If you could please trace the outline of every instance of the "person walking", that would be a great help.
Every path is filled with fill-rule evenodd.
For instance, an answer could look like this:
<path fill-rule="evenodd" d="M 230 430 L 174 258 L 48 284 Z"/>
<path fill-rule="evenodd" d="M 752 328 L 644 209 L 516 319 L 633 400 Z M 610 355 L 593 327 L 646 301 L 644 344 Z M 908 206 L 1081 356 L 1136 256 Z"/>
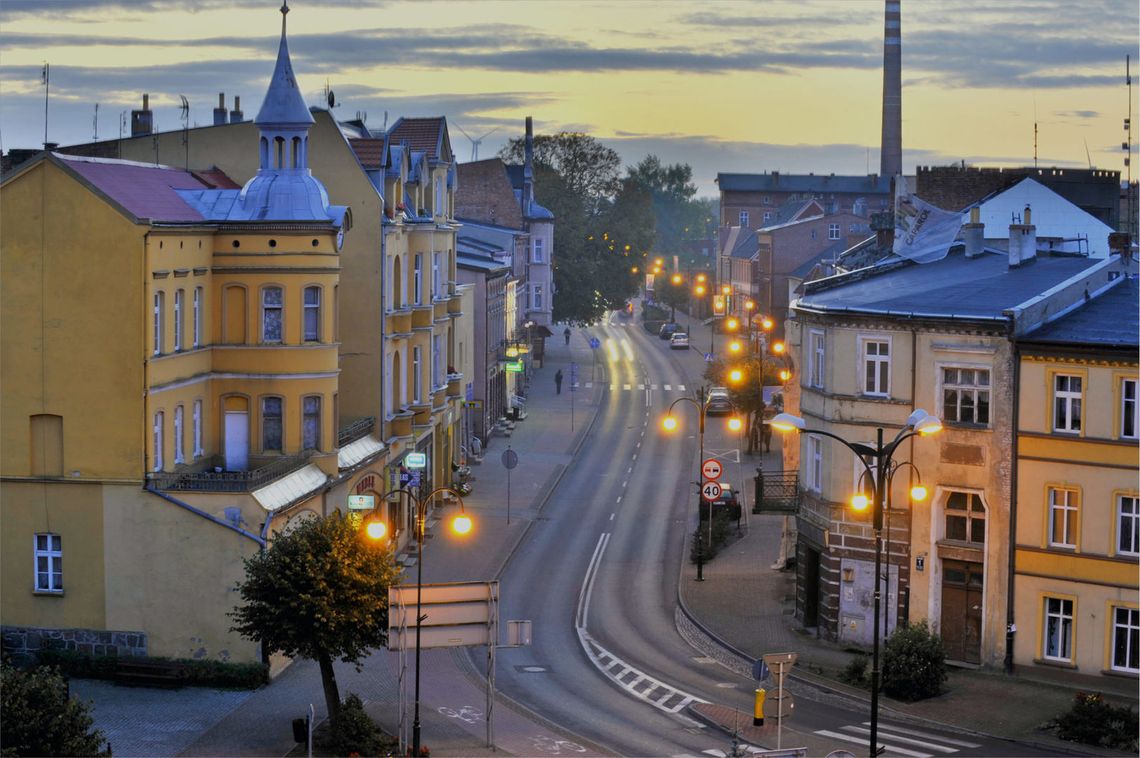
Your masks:
<path fill-rule="evenodd" d="M 563 334 L 566 346 L 568 346 L 570 339 L 571 335 L 571 331 L 569 327 L 565 327 Z"/>
<path fill-rule="evenodd" d="M 561 369 L 559 369 L 554 376 L 556 387 L 556 394 L 560 394 L 563 378 L 563 373 Z"/>

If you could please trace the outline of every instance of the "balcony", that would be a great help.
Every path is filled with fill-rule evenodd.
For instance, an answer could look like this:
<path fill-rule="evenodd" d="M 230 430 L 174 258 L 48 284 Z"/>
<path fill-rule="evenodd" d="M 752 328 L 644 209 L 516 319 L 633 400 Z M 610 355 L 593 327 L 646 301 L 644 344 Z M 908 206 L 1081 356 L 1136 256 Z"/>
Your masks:
<path fill-rule="evenodd" d="M 445 384 L 433 389 L 432 400 L 433 411 L 439 412 L 446 408 L 448 392 L 448 385 Z"/>
<path fill-rule="evenodd" d="M 411 404 L 408 409 L 415 415 L 412 422 L 414 426 L 425 426 L 431 423 L 432 404 Z"/>
<path fill-rule="evenodd" d="M 387 312 L 386 316 L 387 320 L 387 332 L 390 337 L 409 335 L 412 333 L 412 311 L 409 307 L 405 309 Z"/>
<path fill-rule="evenodd" d="M 449 316 L 456 317 L 462 315 L 461 304 L 462 306 L 462 298 L 457 294 L 452 296 L 450 300 L 447 303 L 447 313 Z"/>
<path fill-rule="evenodd" d="M 406 410 L 402 410 L 395 413 L 390 420 L 390 427 L 392 436 L 396 438 L 411 438 L 413 435 L 413 426 L 414 414 L 410 411 Z"/>
<path fill-rule="evenodd" d="M 463 390 L 462 384 L 463 376 L 460 372 L 447 375 L 447 389 L 446 393 L 449 398 L 461 398 Z"/>
<path fill-rule="evenodd" d="M 316 451 L 307 451 L 300 455 L 275 458 L 258 468 L 246 471 L 224 471 L 225 462 L 223 456 L 214 456 L 196 464 L 201 470 L 194 471 L 156 472 L 149 474 L 148 478 L 155 488 L 167 491 L 185 491 L 227 493 L 248 493 L 260 488 L 308 464 Z"/>
<path fill-rule="evenodd" d="M 411 329 L 428 328 L 432 326 L 434 318 L 434 306 L 430 305 L 417 305 L 412 307 Z"/>
<path fill-rule="evenodd" d="M 434 320 L 437 321 L 446 320 L 449 314 L 449 310 L 450 299 L 436 299 L 433 304 L 434 314 Z"/>

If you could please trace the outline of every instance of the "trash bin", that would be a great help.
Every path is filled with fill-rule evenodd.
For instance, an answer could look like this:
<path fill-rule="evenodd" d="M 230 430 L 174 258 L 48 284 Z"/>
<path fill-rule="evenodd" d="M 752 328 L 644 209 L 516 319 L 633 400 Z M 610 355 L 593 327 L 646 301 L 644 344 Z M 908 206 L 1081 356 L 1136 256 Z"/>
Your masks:
<path fill-rule="evenodd" d="M 306 743 L 308 738 L 308 718 L 296 718 L 292 720 L 292 727 L 294 740 L 298 743 Z"/>

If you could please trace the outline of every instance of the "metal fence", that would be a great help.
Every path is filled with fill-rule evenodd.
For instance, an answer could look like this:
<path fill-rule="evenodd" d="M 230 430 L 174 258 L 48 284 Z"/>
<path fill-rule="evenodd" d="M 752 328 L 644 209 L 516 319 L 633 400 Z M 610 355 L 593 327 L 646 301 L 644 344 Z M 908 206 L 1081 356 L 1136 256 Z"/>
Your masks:
<path fill-rule="evenodd" d="M 256 469 L 245 471 L 224 471 L 224 458 L 217 456 L 206 460 L 204 469 L 198 471 L 154 472 L 149 475 L 149 480 L 158 489 L 169 491 L 185 491 L 247 493 L 264 486 L 308 463 L 314 451 L 307 451 L 301 455 L 282 457 Z"/>
<path fill-rule="evenodd" d="M 770 513 L 795 514 L 799 509 L 801 499 L 798 470 L 766 472 L 757 468 L 757 475 L 754 479 L 755 493 L 753 514 Z"/>

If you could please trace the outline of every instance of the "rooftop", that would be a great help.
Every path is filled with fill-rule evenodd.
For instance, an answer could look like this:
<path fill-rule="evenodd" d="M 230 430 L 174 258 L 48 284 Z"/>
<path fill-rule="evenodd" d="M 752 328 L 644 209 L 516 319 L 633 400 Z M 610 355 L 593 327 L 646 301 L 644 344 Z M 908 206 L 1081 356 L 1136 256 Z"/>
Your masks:
<path fill-rule="evenodd" d="M 1027 342 L 1077 346 L 1130 347 L 1135 351 L 1140 342 L 1140 290 L 1135 274 L 1118 277 L 1098 292 L 1092 294 L 1083 302 L 1063 313 L 1053 320 L 1026 334 L 1022 341 Z"/>
<path fill-rule="evenodd" d="M 716 181 L 722 191 L 769 191 L 829 193 L 839 192 L 848 193 L 890 194 L 890 177 L 871 175 L 854 176 L 783 174 L 779 172 L 762 174 L 718 173 Z"/>
<path fill-rule="evenodd" d="M 423 151 L 430 160 L 452 161 L 452 153 L 447 134 L 446 121 L 445 117 L 406 118 L 400 117 L 388 132 L 388 138 L 393 144 L 406 143 L 411 151 Z"/>
<path fill-rule="evenodd" d="M 144 219 L 156 222 L 180 223 L 203 222 L 206 218 L 178 195 L 178 190 L 208 190 L 212 186 L 184 170 L 167 166 L 111 159 L 75 156 L 51 152 L 47 158 L 67 170 L 76 174 L 84 181 L 136 219 Z"/>

